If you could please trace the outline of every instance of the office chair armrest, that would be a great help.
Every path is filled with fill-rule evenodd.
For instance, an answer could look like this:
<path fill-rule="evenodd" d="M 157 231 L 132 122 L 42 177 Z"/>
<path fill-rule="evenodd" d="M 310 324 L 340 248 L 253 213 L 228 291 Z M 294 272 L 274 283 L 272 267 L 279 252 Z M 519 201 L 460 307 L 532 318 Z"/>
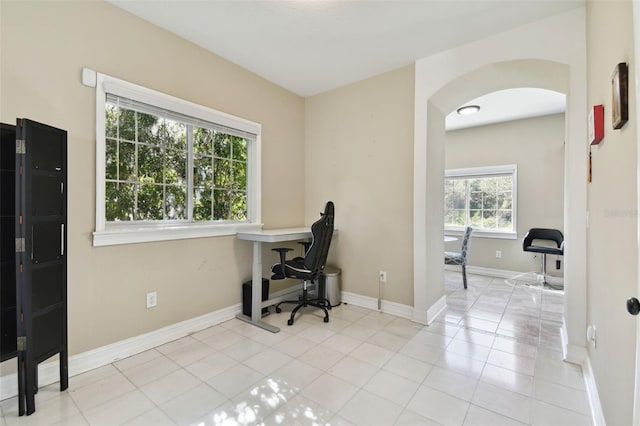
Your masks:
<path fill-rule="evenodd" d="M 272 251 L 275 251 L 279 253 L 280 258 L 280 262 L 284 271 L 286 257 L 286 253 L 293 250 L 294 249 L 288 248 L 273 248 Z"/>

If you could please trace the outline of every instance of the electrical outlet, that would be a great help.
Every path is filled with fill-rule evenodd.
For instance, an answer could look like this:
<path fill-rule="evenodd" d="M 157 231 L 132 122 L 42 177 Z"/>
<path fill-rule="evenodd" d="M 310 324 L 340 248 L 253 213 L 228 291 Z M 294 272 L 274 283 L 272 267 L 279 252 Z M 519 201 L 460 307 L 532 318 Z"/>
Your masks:
<path fill-rule="evenodd" d="M 387 275 L 386 271 L 379 271 L 379 281 L 382 283 L 386 283 L 387 279 Z"/>
<path fill-rule="evenodd" d="M 146 294 L 146 308 L 151 308 L 156 306 L 157 304 L 157 292 L 151 292 Z"/>
<path fill-rule="evenodd" d="M 502 258 L 502 252 L 498 250 L 497 250 L 495 254 L 496 258 Z"/>

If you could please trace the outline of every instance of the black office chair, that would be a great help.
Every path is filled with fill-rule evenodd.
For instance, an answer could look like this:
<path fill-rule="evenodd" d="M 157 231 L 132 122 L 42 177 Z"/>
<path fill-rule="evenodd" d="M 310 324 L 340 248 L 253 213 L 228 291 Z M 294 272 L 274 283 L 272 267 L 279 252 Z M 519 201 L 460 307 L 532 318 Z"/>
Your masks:
<path fill-rule="evenodd" d="M 276 312 L 281 313 L 280 305 L 286 303 L 298 304 L 291 313 L 288 325 L 293 325 L 295 314 L 303 307 L 311 306 L 324 310 L 324 323 L 329 322 L 329 315 L 327 309 L 331 309 L 331 304 L 327 299 L 320 297 L 313 299 L 309 299 L 307 287 L 309 282 L 318 283 L 318 279 L 325 266 L 334 229 L 334 202 L 328 201 L 320 219 L 311 225 L 312 240 L 303 257 L 299 257 L 286 261 L 286 252 L 294 250 L 290 248 L 273 248 L 280 254 L 280 262 L 272 266 L 272 280 L 276 280 L 288 278 L 295 278 L 303 280 L 303 292 L 301 300 L 293 300 L 280 302 L 276 306 Z"/>
<path fill-rule="evenodd" d="M 564 240 L 562 232 L 556 229 L 538 228 L 531 228 L 523 238 L 523 251 L 532 252 L 541 254 L 541 273 L 543 277 L 543 285 L 548 284 L 546 281 L 546 255 L 549 254 L 561 256 L 564 252 Z M 533 241 L 542 240 L 551 242 L 551 244 L 555 243 L 556 247 L 545 245 L 535 245 Z"/>
<path fill-rule="evenodd" d="M 457 265 L 461 266 L 462 270 L 463 282 L 464 289 L 467 289 L 467 278 L 466 274 L 467 256 L 470 244 L 470 238 L 473 227 L 467 226 L 464 234 L 461 247 L 461 251 L 459 253 L 455 252 L 444 252 L 444 260 L 445 264 L 450 265 Z"/>

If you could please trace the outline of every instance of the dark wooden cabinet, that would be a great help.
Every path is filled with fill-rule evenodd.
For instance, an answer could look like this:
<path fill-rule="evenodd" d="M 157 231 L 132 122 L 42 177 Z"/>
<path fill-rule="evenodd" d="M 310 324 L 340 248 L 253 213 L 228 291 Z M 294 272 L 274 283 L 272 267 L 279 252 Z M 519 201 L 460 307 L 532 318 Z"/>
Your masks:
<path fill-rule="evenodd" d="M 11 125 L 0 124 L 0 191 L 1 195 L 0 202 L 0 329 L 0 362 L 15 357 L 17 353 L 17 326 L 15 264 L 16 253 L 14 244 L 15 240 L 15 165 L 16 127 Z"/>
<path fill-rule="evenodd" d="M 11 298 L 16 299 L 13 303 L 15 332 L 12 336 L 9 323 L 6 330 L 7 340 L 14 339 L 15 343 L 13 353 L 18 359 L 19 414 L 35 412 L 35 394 L 38 388 L 37 372 L 38 364 L 55 355 L 60 355 L 60 390 L 68 388 L 67 319 L 67 136 L 66 131 L 25 119 L 18 119 L 15 128 L 15 137 L 12 142 L 7 131 L 7 140 L 3 139 L 3 168 L 6 162 L 7 172 L 2 181 L 2 255 L 3 265 L 1 281 L 3 319 L 6 305 L 7 317 L 11 309 Z M 13 190 L 12 192 L 10 157 L 13 152 Z M 14 212 L 12 217 L 9 207 L 12 203 Z M 13 263 L 8 252 L 13 252 Z M 4 267 L 5 260 L 10 266 Z M 13 229 L 9 224 L 13 220 Z M 8 130 L 10 126 L 2 125 Z"/>

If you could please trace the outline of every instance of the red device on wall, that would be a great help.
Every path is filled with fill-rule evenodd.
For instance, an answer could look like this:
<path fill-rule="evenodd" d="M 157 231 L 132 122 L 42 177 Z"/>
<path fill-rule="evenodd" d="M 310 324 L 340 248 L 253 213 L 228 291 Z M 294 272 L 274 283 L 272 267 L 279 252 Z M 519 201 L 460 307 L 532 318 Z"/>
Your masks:
<path fill-rule="evenodd" d="M 588 139 L 591 145 L 595 145 L 599 144 L 602 140 L 604 136 L 604 109 L 603 105 L 594 105 L 591 110 L 588 117 L 589 125 L 588 131 L 589 131 Z"/>

